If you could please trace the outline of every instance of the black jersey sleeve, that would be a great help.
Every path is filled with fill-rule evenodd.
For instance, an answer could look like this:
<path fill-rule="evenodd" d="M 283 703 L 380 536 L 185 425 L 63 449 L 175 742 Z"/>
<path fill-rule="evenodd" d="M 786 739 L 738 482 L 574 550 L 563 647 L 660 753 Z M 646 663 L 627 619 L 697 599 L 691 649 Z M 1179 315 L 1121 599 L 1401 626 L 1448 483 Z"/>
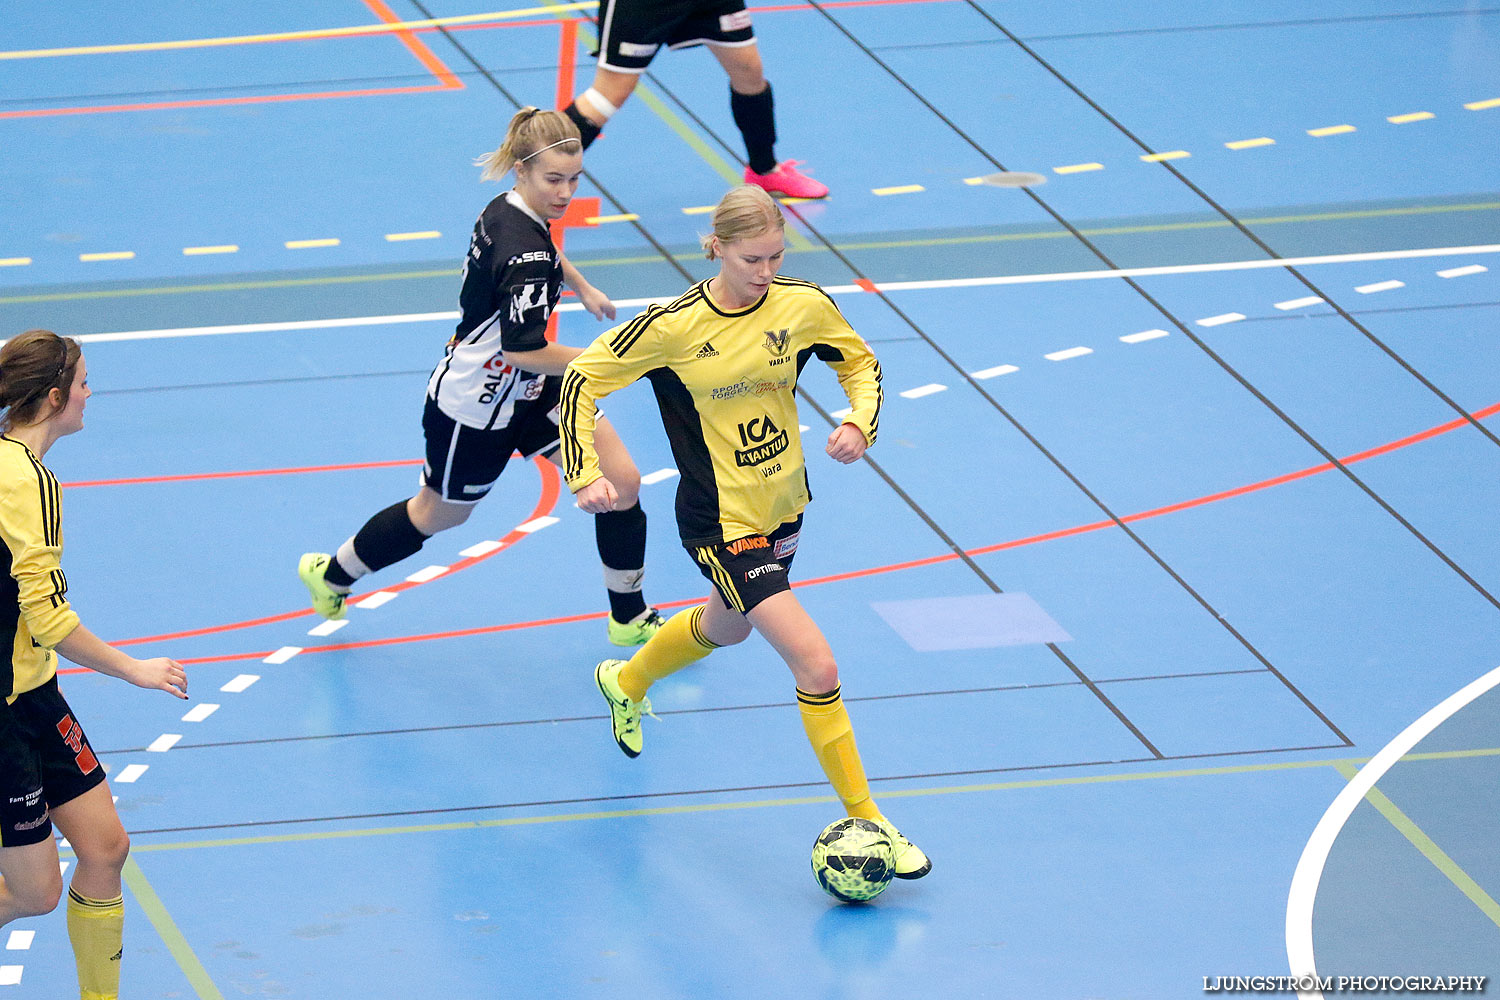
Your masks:
<path fill-rule="evenodd" d="M 494 320 L 496 311 L 495 250 L 492 241 L 481 220 L 476 224 L 464 262 L 459 300 L 460 320 L 456 330 L 455 340 L 461 340 L 477 328 Z"/>
<path fill-rule="evenodd" d="M 547 343 L 545 333 L 552 306 L 550 283 L 553 265 L 550 255 L 533 253 L 519 256 L 534 258 L 518 262 L 507 262 L 497 279 L 499 318 L 502 350 L 509 352 L 523 352 L 543 349 Z"/>

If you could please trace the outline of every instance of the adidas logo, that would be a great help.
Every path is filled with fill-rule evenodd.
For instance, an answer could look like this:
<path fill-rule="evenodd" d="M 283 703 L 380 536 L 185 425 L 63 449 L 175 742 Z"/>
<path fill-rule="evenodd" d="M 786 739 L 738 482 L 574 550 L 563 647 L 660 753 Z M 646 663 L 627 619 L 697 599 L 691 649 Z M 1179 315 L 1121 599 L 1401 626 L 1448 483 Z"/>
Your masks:
<path fill-rule="evenodd" d="M 700 350 L 696 353 L 695 359 L 704 359 L 714 357 L 718 357 L 719 355 L 710 342 L 706 342 Z"/>

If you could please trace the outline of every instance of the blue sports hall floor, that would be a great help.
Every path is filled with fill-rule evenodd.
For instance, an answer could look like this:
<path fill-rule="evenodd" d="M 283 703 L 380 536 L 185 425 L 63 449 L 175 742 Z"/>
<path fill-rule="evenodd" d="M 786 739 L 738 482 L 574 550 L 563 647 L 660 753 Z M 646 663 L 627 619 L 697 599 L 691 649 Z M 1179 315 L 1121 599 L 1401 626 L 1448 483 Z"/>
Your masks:
<path fill-rule="evenodd" d="M 48 455 L 65 488 L 66 561 L 75 607 L 99 635 L 188 664 L 192 705 L 79 671 L 61 680 L 105 762 L 131 839 L 122 997 L 1015 998 L 1142 1000 L 1203 996 L 1216 977 L 1500 975 L 1500 672 L 1500 8 L 1453 0 L 1017 4 L 995 0 L 847 0 L 751 6 L 778 109 L 779 148 L 833 188 L 827 202 L 791 204 L 786 274 L 822 282 L 882 360 L 887 407 L 869 461 L 839 467 L 817 447 L 844 403 L 828 370 L 810 365 L 801 393 L 815 499 L 797 564 L 798 593 L 831 640 L 875 795 L 936 866 L 862 908 L 835 904 L 807 870 L 813 836 L 840 813 L 802 734 L 788 671 L 758 638 L 659 684 L 643 757 L 615 749 L 590 668 L 609 654 L 592 529 L 549 469 L 517 461 L 469 522 L 374 578 L 337 632 L 307 613 L 294 565 L 416 487 L 423 383 L 453 327 L 460 264 L 475 215 L 494 194 L 470 161 L 496 145 L 518 102 L 553 107 L 591 77 L 592 3 L 492 10 L 441 0 L 103 4 L 10 4 L 0 58 L 0 337 L 43 326 L 83 340 L 93 389 L 87 428 Z M 663 54 L 589 155 L 566 252 L 628 315 L 712 272 L 695 247 L 710 207 L 743 168 L 722 71 L 700 48 Z M 608 404 L 648 483 L 648 600 L 680 609 L 706 594 L 672 527 L 673 462 L 647 389 L 636 385 Z M 66 997 L 75 989 L 64 920 L 56 913 L 0 929 L 0 1000 Z M 573 306 L 561 312 L 560 339 L 581 346 L 606 329 Z M 1001 170 L 1039 174 L 1027 189 L 982 182 Z"/>

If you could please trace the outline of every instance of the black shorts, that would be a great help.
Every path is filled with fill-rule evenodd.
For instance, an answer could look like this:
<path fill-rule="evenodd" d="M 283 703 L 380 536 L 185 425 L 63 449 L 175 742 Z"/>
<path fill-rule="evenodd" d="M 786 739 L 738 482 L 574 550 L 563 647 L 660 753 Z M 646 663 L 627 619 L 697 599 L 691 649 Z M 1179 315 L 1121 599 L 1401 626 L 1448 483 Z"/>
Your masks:
<path fill-rule="evenodd" d="M 0 847 L 13 847 L 39 843 L 53 837 L 49 810 L 77 798 L 105 780 L 104 770 L 96 758 L 83 731 L 61 693 L 55 677 L 37 689 L 22 694 L 10 706 L 0 706 Z"/>
<path fill-rule="evenodd" d="M 790 589 L 789 570 L 799 543 L 802 518 L 800 513 L 795 519 L 785 522 L 767 536 L 755 535 L 690 550 L 700 569 L 730 609 L 746 614 L 768 597 Z"/>
<path fill-rule="evenodd" d="M 640 74 L 647 68 L 663 43 L 674 49 L 703 44 L 722 47 L 742 47 L 755 44 L 750 17 L 743 0 L 601 0 L 598 12 L 599 35 L 598 66 L 620 73 Z"/>
<path fill-rule="evenodd" d="M 546 378 L 540 397 L 518 405 L 518 410 L 504 428 L 485 430 L 458 423 L 443 413 L 432 396 L 426 399 L 422 421 L 425 440 L 425 459 L 421 482 L 449 502 L 475 504 L 490 491 L 515 451 L 528 460 L 540 455 L 550 457 L 560 446 L 558 423 L 560 379 Z"/>

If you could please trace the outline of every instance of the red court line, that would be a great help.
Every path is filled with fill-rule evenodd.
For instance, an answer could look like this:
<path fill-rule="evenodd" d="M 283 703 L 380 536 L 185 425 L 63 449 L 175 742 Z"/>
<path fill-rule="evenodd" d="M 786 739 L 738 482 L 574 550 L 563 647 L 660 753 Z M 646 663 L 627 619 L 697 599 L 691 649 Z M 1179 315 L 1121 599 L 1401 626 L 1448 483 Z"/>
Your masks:
<path fill-rule="evenodd" d="M 10 111 L 0 111 L 0 119 L 34 118 L 55 116 L 234 106 L 266 103 L 412 94 L 463 89 L 463 82 L 414 36 L 442 31 L 510 29 L 559 23 L 576 25 L 580 20 L 565 13 L 552 18 L 515 21 L 507 20 L 439 28 L 429 27 L 399 31 L 394 33 L 441 83 L 434 85 L 330 91 L 324 92 L 99 105 Z M 283 44 L 294 42 L 367 37 L 387 33 L 380 26 L 372 25 L 369 34 L 348 32 L 332 35 L 307 34 L 295 39 L 270 39 L 247 41 L 241 44 Z M 841 0 L 820 5 L 828 8 L 949 3 L 959 0 Z M 401 19 L 378 0 L 363 0 L 385 23 L 399 23 Z M 750 8 L 756 13 L 814 10 L 809 3 Z"/>
<path fill-rule="evenodd" d="M 236 106 L 310 100 L 322 100 L 424 93 L 446 90 L 463 89 L 463 83 L 411 30 L 394 33 L 404 45 L 440 83 L 433 85 L 364 89 L 273 95 L 255 95 L 231 98 L 211 98 L 188 100 L 22 110 L 0 112 L 0 119 L 34 118 L 69 115 L 117 113 L 138 111 Z M 363 0 L 366 6 L 385 23 L 398 23 L 402 20 L 380 0 Z M 342 37 L 370 37 L 358 35 Z"/>
<path fill-rule="evenodd" d="M 463 83 L 431 50 L 410 31 L 400 31 L 395 35 L 430 73 L 436 77 L 449 89 L 463 89 Z M 366 6 L 371 10 L 385 23 L 400 23 L 403 19 L 398 16 L 381 0 L 363 0 Z"/>
<path fill-rule="evenodd" d="M 555 110 L 563 110 L 572 102 L 575 86 L 575 71 L 577 55 L 577 36 L 578 20 L 572 18 L 561 21 L 558 65 L 558 74 L 555 101 Z"/>
<path fill-rule="evenodd" d="M 207 473 L 170 475 L 73 482 L 61 484 L 64 489 L 75 489 L 88 487 L 135 485 L 267 476 L 414 466 L 423 464 L 422 460 L 408 459 L 371 462 L 255 470 L 247 470 Z"/>
<path fill-rule="evenodd" d="M 1114 521 L 1100 521 L 968 550 L 797 581 L 791 585 L 795 588 L 816 586 L 950 562 L 965 556 L 972 557 L 1036 544 L 1113 527 Z M 602 619 L 608 612 L 593 613 L 449 631 L 310 647 L 302 654 L 333 651 L 343 651 L 515 631 Z M 1334 470 L 1333 463 L 1324 463 L 1236 488 L 1124 516 L 1120 520 L 1129 523 L 1155 518 L 1263 490 Z M 1468 426 L 1468 420 L 1459 418 L 1344 458 L 1339 462 L 1346 466 L 1387 454 Z M 274 651 L 181 660 L 185 663 L 215 663 L 264 658 Z M 662 610 L 700 604 L 701 596 L 655 605 Z M 1500 402 L 1471 413 L 1477 421 L 1500 413 Z M 182 635 L 225 631 L 246 626 L 242 623 Z M 176 637 L 160 636 L 116 642 L 121 645 Z M 58 673 L 82 672 L 83 667 Z"/>
<path fill-rule="evenodd" d="M 116 646 L 133 645 L 211 635 L 309 616 L 314 613 L 309 609 L 299 610 L 235 623 L 177 632 L 115 641 Z M 538 458 L 533 461 L 541 475 L 541 490 L 539 498 L 526 522 L 548 515 L 555 508 L 561 492 L 559 475 L 556 466 L 547 459 Z M 514 529 L 498 540 L 501 547 L 485 554 L 466 558 L 450 565 L 447 571 L 434 580 L 462 571 L 511 547 L 529 534 Z M 384 591 L 401 592 L 423 584 L 403 581 L 369 593 Z M 350 599 L 349 604 L 354 605 L 369 597 L 368 593 Z"/>

